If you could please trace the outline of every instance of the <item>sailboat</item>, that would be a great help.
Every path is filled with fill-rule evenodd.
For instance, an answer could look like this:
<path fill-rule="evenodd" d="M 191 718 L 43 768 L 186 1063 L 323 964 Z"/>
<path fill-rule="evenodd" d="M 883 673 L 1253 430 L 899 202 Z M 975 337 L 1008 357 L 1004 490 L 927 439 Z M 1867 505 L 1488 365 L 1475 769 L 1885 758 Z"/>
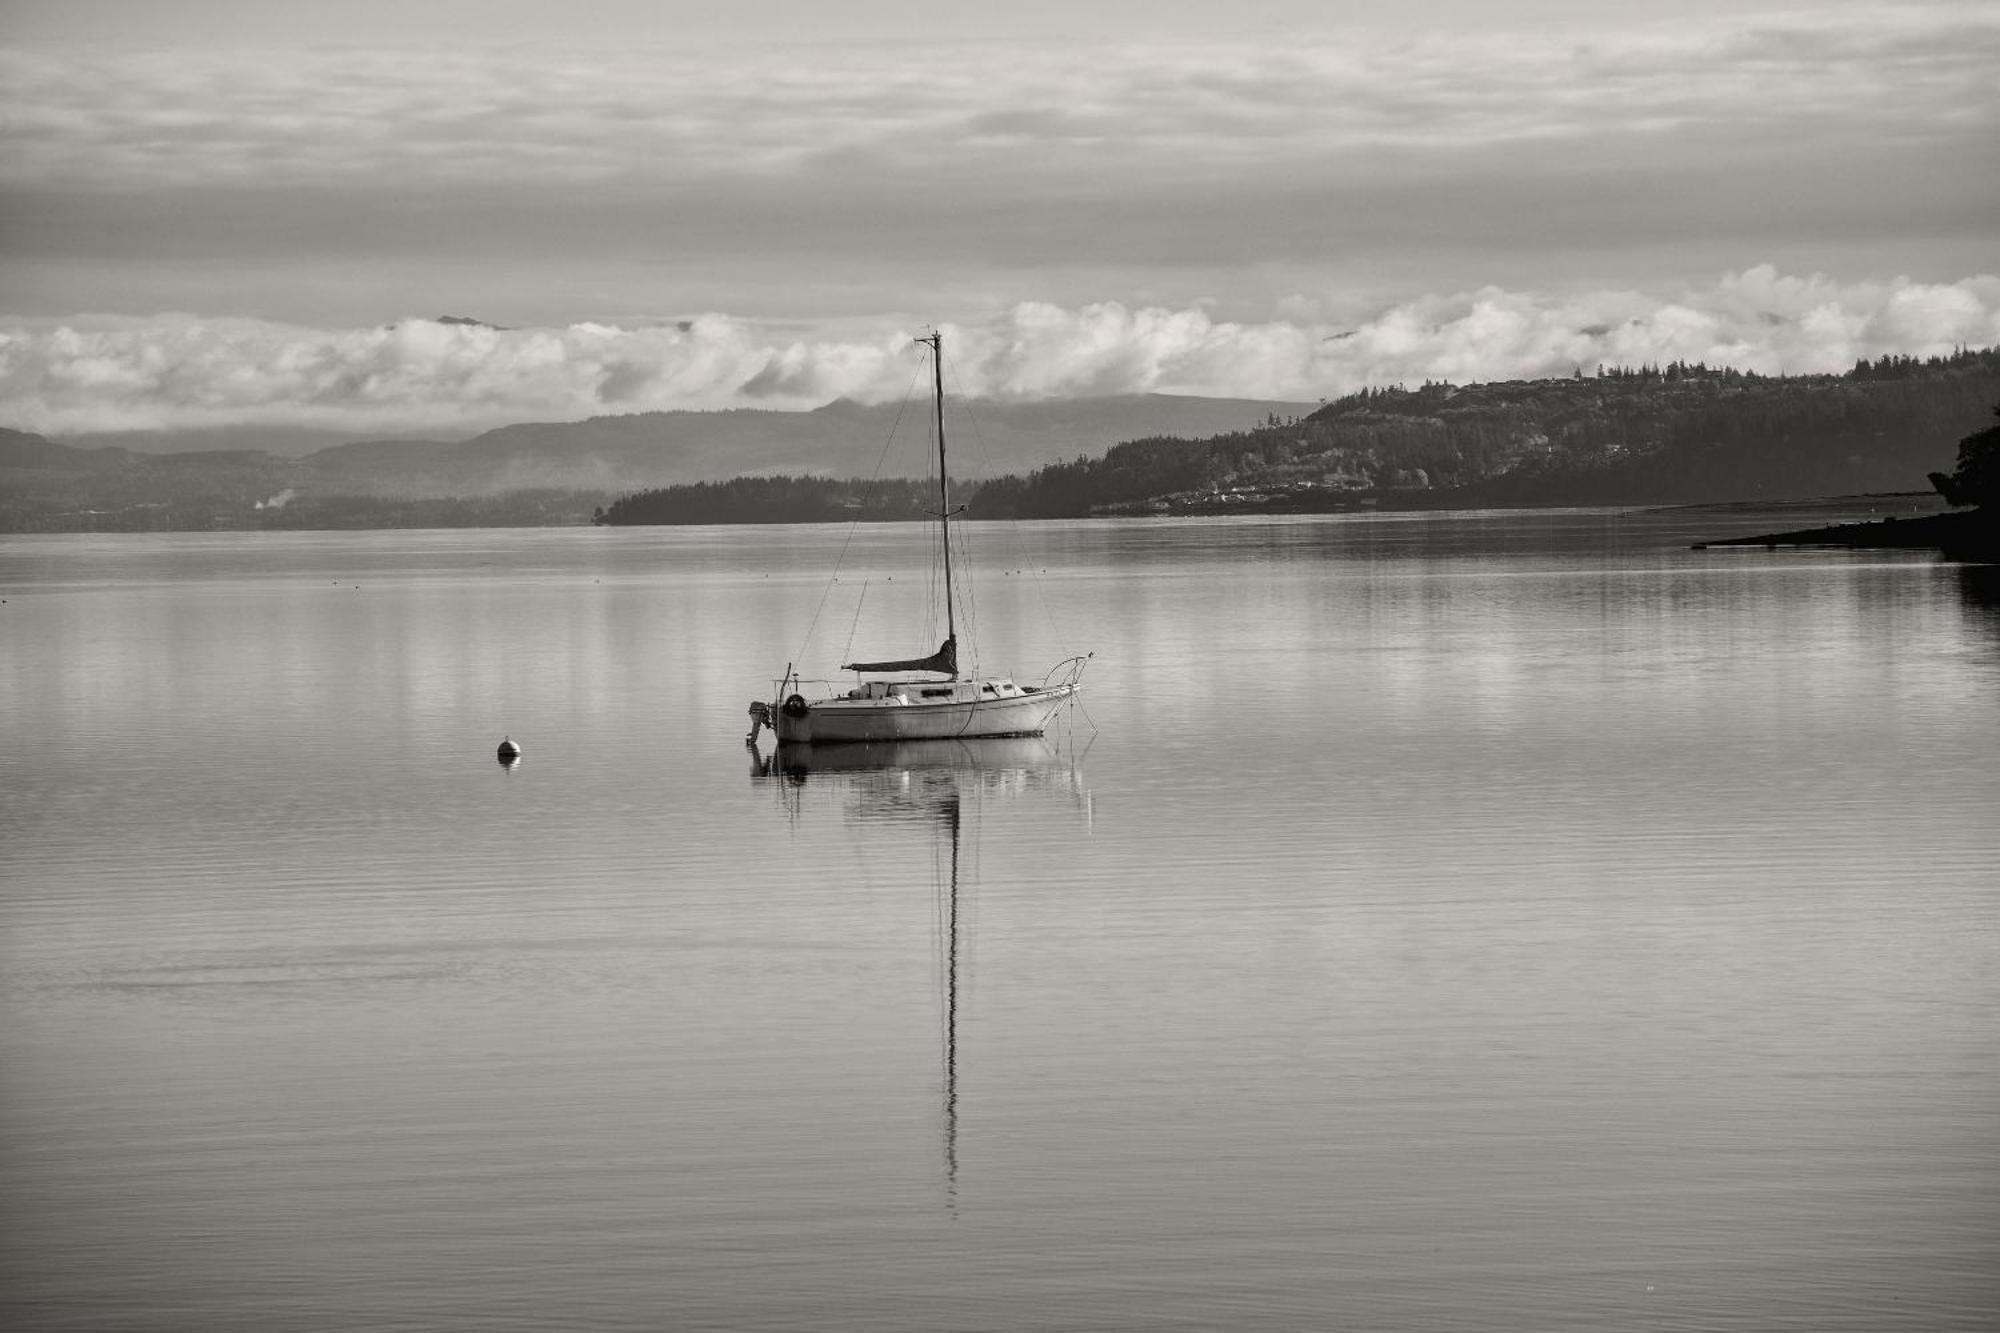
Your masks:
<path fill-rule="evenodd" d="M 748 709 L 753 723 L 747 741 L 754 746 L 761 728 L 771 727 L 781 745 L 985 738 L 1042 735 L 1060 708 L 1077 694 L 1089 655 L 1066 659 L 1034 683 L 1018 683 L 1010 676 L 973 676 L 960 672 L 950 523 L 964 509 L 951 507 L 945 448 L 942 334 L 936 331 L 918 341 L 931 348 L 937 461 L 946 636 L 937 651 L 925 657 L 843 664 L 842 670 L 856 672 L 857 682 L 843 691 L 825 683 L 807 685 L 788 667 L 771 701 L 753 700 Z"/>

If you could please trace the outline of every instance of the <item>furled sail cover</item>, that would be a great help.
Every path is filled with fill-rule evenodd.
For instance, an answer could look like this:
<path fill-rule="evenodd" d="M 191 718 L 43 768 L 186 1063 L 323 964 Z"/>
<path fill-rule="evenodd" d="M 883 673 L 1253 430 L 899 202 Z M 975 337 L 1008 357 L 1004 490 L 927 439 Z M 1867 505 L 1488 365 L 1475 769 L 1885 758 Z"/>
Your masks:
<path fill-rule="evenodd" d="M 958 672 L 955 635 L 946 639 L 936 653 L 926 658 L 892 661 L 844 664 L 843 669 L 867 673 L 909 672 L 933 672 L 955 677 Z"/>

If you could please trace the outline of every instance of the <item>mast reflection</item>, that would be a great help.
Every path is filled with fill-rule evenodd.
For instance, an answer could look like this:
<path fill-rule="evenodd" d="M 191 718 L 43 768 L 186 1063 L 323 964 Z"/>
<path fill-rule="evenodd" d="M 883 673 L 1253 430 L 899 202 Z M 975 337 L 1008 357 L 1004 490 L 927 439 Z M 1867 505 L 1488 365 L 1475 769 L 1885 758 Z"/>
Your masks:
<path fill-rule="evenodd" d="M 969 866 L 976 879 L 978 818 L 969 819 L 991 801 L 1013 801 L 1026 797 L 1054 797 L 1089 817 L 1090 797 L 1080 774 L 1080 757 L 1062 743 L 1039 737 L 931 741 L 780 746 L 768 754 L 751 749 L 752 784 L 771 786 L 796 824 L 805 814 L 807 793 L 827 792 L 842 798 L 847 818 L 867 822 L 899 823 L 928 828 L 935 834 L 934 885 L 937 907 L 934 944 L 941 966 L 940 1042 L 942 1159 L 946 1208 L 955 1218 L 958 1194 L 960 1098 L 959 1094 L 962 961 L 966 944 L 962 922 L 961 872 Z"/>

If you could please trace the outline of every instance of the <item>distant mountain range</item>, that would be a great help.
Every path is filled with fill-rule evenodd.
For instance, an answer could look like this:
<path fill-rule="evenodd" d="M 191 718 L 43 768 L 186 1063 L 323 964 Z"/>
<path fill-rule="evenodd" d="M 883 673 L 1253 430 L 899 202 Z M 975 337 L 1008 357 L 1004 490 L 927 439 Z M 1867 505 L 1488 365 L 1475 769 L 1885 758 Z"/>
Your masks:
<path fill-rule="evenodd" d="M 509 425 L 458 443 L 366 442 L 320 450 L 301 461 L 316 469 L 389 480 L 399 489 L 458 495 L 553 487 L 612 491 L 751 475 L 805 474 L 839 478 L 875 475 L 893 433 L 899 441 L 923 437 L 923 408 L 838 402 L 807 412 L 764 411 L 661 412 L 599 417 L 577 422 Z M 1311 411 L 1313 404 L 1147 395 L 1024 403 L 976 403 L 951 424 L 953 446 L 965 475 L 1014 473 L 1101 453 L 1118 442 L 1159 433 L 1195 439 L 1252 426 L 1272 415 Z M 928 460 L 920 454 L 884 475 L 922 475 Z"/>
<path fill-rule="evenodd" d="M 799 474 L 832 478 L 923 475 L 928 459 L 885 457 L 885 444 L 923 439 L 926 406 L 864 405 L 841 401 L 810 411 L 657 412 L 505 426 L 467 439 L 338 441 L 307 431 L 239 427 L 159 436 L 101 435 L 56 440 L 0 429 L 0 529 L 273 526 L 274 511 L 321 509 L 334 497 L 428 502 L 414 517 L 436 522 L 439 500 L 480 501 L 488 514 L 496 497 L 525 492 L 573 492 L 603 501 L 633 490 L 753 475 Z M 955 474 L 971 479 L 1032 471 L 1053 463 L 1099 456 L 1119 441 L 1157 436 L 1203 438 L 1309 412 L 1316 404 L 1164 395 L 1138 395 L 1037 402 L 970 401 L 950 422 Z M 327 524 L 341 527 L 360 520 L 332 517 Z M 538 510 L 523 521 L 552 521 Z"/>
<path fill-rule="evenodd" d="M 1370 389 L 1323 405 L 1155 396 L 969 405 L 950 420 L 953 480 L 977 517 L 1051 518 L 1107 514 L 1310 512 L 1373 505 L 1386 508 L 1690 503 L 1788 499 L 1928 489 L 1927 473 L 1951 467 L 1959 439 L 1987 424 L 2000 397 L 2000 348 L 1930 358 L 1886 357 L 1837 374 L 1779 377 L 1681 363 L 1533 381 Z M 802 413 L 747 411 L 654 413 L 502 427 L 465 440 L 349 441 L 290 457 L 242 447 L 152 454 L 0 430 L 0 530 L 159 530 L 225 527 L 292 528 L 789 521 L 921 515 L 928 493 L 852 480 L 924 477 L 930 468 L 924 405 L 868 407 L 845 402 Z"/>

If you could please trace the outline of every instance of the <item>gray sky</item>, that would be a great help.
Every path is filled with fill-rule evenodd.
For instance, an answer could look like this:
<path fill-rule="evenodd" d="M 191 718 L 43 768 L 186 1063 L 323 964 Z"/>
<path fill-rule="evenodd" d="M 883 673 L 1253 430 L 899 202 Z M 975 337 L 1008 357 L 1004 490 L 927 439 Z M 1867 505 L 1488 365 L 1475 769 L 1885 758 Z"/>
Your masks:
<path fill-rule="evenodd" d="M 615 409 L 601 386 L 634 384 L 631 357 L 666 358 L 632 405 L 728 405 L 746 382 L 791 384 L 788 407 L 897 380 L 882 351 L 924 322 L 963 327 L 995 392 L 1058 393 L 1128 388 L 1319 397 L 1362 377 L 1542 373 L 1593 358 L 1691 351 L 1764 369 L 1816 369 L 1853 354 L 2000 341 L 2000 80 L 2000 11 L 1990 4 L 1613 7 L 1562 0 L 1281 3 L 745 4 L 207 0 L 4 0 L 0 236 L 0 416 L 48 428 L 261 412 L 306 397 L 337 422 L 380 413 L 514 414 L 546 373 L 551 413 Z M 449 313 L 550 333 L 557 345 L 460 332 L 448 372 L 368 341 L 394 320 Z M 324 363 L 325 384 L 276 383 L 241 367 Z M 580 328 L 642 338 L 582 358 Z"/>
<path fill-rule="evenodd" d="M 341 0 L 340 4 L 278 0 L 9 0 L 0 7 L 14 40 L 189 48 L 324 43 L 384 46 L 421 42 L 587 46 L 606 36 L 619 42 L 740 43 L 762 47 L 781 41 L 1021 39 L 1045 43 L 1082 37 L 1126 41 L 1156 37 L 1230 39 L 1276 32 L 1328 34 L 1364 29 L 1410 34 L 1425 31 L 1530 31 L 1554 27 L 1614 30 L 1660 11 L 1606 0 L 1232 0 L 1000 0 L 914 5 L 905 0 L 743 0 L 724 6 L 709 0 L 575 0 L 560 6 L 539 0 Z M 1672 11 L 1682 21 L 1741 13 L 1741 0 L 1679 0 Z M 1764 5 L 1765 13 L 1812 15 L 1822 4 Z"/>

